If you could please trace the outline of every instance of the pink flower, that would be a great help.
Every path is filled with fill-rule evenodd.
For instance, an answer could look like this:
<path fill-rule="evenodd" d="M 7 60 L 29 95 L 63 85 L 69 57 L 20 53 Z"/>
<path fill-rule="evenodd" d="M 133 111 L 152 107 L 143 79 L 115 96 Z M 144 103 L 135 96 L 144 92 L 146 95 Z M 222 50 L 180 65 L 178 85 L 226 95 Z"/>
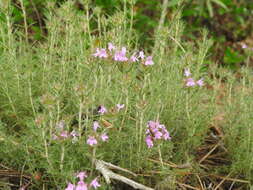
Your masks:
<path fill-rule="evenodd" d="M 99 124 L 96 120 L 94 123 L 93 121 L 93 130 L 96 132 L 98 128 L 100 128 Z"/>
<path fill-rule="evenodd" d="M 171 138 L 169 133 L 164 125 L 160 125 L 161 130 L 163 134 L 163 139 L 166 140 L 170 140 Z"/>
<path fill-rule="evenodd" d="M 97 144 L 97 141 L 95 137 L 91 136 L 89 136 L 89 138 L 87 140 L 87 145 L 88 143 L 91 147 L 92 146 Z"/>
<path fill-rule="evenodd" d="M 198 86 L 204 86 L 204 84 L 203 79 L 201 79 L 196 82 Z"/>
<path fill-rule="evenodd" d="M 90 186 L 91 186 L 96 189 L 98 189 L 96 188 L 102 186 L 98 183 L 97 178 L 97 177 L 91 181 Z"/>
<path fill-rule="evenodd" d="M 130 57 L 131 62 L 137 62 L 138 60 L 137 56 L 135 54 L 137 53 L 134 53 L 131 57 L 131 59 Z"/>
<path fill-rule="evenodd" d="M 104 133 L 100 136 L 103 142 L 107 141 L 109 138 L 107 134 L 105 133 Z"/>
<path fill-rule="evenodd" d="M 145 140 L 148 147 L 148 148 L 152 148 L 154 144 L 153 143 L 152 137 L 149 135 L 148 135 Z"/>
<path fill-rule="evenodd" d="M 186 70 L 185 68 L 184 75 L 184 76 L 188 77 L 191 76 L 191 73 L 189 68 L 187 68 Z"/>
<path fill-rule="evenodd" d="M 149 121 L 148 122 L 148 127 L 153 133 L 157 131 L 158 130 L 159 122 Z"/>
<path fill-rule="evenodd" d="M 188 78 L 186 81 L 186 86 L 189 87 L 195 86 L 196 84 L 193 78 Z"/>
<path fill-rule="evenodd" d="M 119 111 L 125 107 L 125 105 L 123 104 L 117 104 L 116 107 L 117 107 L 117 111 Z"/>
<path fill-rule="evenodd" d="M 247 45 L 243 43 L 242 46 L 243 49 L 245 49 L 249 47 Z"/>
<path fill-rule="evenodd" d="M 105 58 L 109 57 L 108 56 L 106 50 L 102 48 L 102 49 L 97 48 L 96 51 L 97 52 L 93 54 L 94 57 Z"/>
<path fill-rule="evenodd" d="M 145 52 L 141 51 L 140 50 L 138 58 L 141 58 L 143 60 L 145 57 L 144 53 Z"/>
<path fill-rule="evenodd" d="M 68 131 L 65 130 L 61 132 L 60 136 L 64 138 L 65 139 L 69 137 Z"/>
<path fill-rule="evenodd" d="M 128 59 L 126 56 L 126 48 L 124 47 L 123 46 L 121 51 L 116 51 L 114 56 L 114 60 L 117 61 L 121 61 L 121 62 L 129 60 Z"/>
<path fill-rule="evenodd" d="M 98 113 L 102 115 L 107 112 L 107 109 L 103 106 L 99 106 Z"/>
<path fill-rule="evenodd" d="M 108 50 L 111 51 L 116 49 L 116 48 L 112 43 L 108 43 Z"/>
<path fill-rule="evenodd" d="M 161 139 L 163 135 L 160 131 L 156 131 L 158 132 L 155 132 L 154 137 L 154 139 Z"/>
<path fill-rule="evenodd" d="M 76 189 L 74 190 L 88 190 L 87 184 L 85 183 L 83 182 L 85 181 L 79 181 L 77 184 Z"/>
<path fill-rule="evenodd" d="M 78 177 L 80 181 L 83 181 L 85 177 L 86 179 L 87 175 L 86 172 L 80 172 L 75 176 Z"/>
<path fill-rule="evenodd" d="M 145 60 L 144 65 L 153 65 L 154 63 L 152 59 L 152 56 L 148 56 L 146 59 L 146 62 Z"/>
<path fill-rule="evenodd" d="M 74 190 L 75 189 L 75 185 L 74 185 L 70 183 L 68 183 L 68 185 L 66 189 L 64 190 Z"/>
<path fill-rule="evenodd" d="M 156 121 L 148 121 L 147 129 L 146 131 L 146 135 L 147 135 L 145 140 L 148 147 L 149 148 L 153 147 L 154 143 L 154 141 L 161 139 L 166 140 L 170 140 L 171 138 L 168 131 L 167 130 L 165 126 Z"/>
<path fill-rule="evenodd" d="M 169 133 L 166 129 L 166 131 L 164 131 L 163 138 L 165 140 L 170 140 L 171 138 Z"/>

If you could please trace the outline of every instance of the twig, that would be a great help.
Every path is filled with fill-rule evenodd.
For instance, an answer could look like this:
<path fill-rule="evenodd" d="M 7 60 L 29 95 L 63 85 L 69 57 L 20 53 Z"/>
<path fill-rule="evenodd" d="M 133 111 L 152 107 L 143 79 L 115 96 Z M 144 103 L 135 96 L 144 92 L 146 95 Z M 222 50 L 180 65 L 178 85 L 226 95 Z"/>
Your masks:
<path fill-rule="evenodd" d="M 114 179 L 125 183 L 131 186 L 136 189 L 145 190 L 155 190 L 152 188 L 150 188 L 136 182 L 132 180 L 120 175 L 115 173 L 108 169 L 108 167 L 109 167 L 117 169 L 124 171 L 127 171 L 129 174 L 129 171 L 114 165 L 101 160 L 95 160 L 95 165 L 97 170 L 102 174 L 105 179 L 106 183 L 109 184 L 111 182 L 110 179 Z"/>
<path fill-rule="evenodd" d="M 201 180 L 198 174 L 196 174 L 196 176 L 201 186 L 201 190 L 204 190 L 205 189 Z"/>
<path fill-rule="evenodd" d="M 220 144 L 221 143 L 217 143 L 204 157 L 199 161 L 199 165 L 200 164 L 213 152 Z"/>
<path fill-rule="evenodd" d="M 224 177 L 227 181 L 233 181 L 243 183 L 248 183 L 248 184 L 251 182 L 244 180 L 234 178 L 230 178 L 225 176 L 225 178 L 224 176 L 220 176 L 213 174 L 209 174 L 207 175 L 212 176 L 217 178 L 224 179 Z"/>
<path fill-rule="evenodd" d="M 169 166 L 173 168 L 183 169 L 187 168 L 191 168 L 191 164 L 190 163 L 186 163 L 184 164 L 178 165 L 172 162 L 166 161 L 167 162 L 163 162 L 163 164 Z M 161 162 L 153 159 L 148 158 L 148 160 L 156 163 L 160 163 Z"/>
<path fill-rule="evenodd" d="M 226 180 L 231 174 L 233 172 L 231 172 L 224 178 L 223 178 L 221 182 L 216 186 L 214 190 L 217 190 Z"/>
<path fill-rule="evenodd" d="M 200 190 L 200 189 L 186 184 L 177 182 L 178 185 L 192 189 L 196 190 Z"/>
<path fill-rule="evenodd" d="M 120 167 L 107 162 L 100 160 L 104 165 L 112 169 L 115 169 L 123 171 L 132 175 L 136 177 L 137 177 L 137 174 L 134 173 L 126 169 Z"/>

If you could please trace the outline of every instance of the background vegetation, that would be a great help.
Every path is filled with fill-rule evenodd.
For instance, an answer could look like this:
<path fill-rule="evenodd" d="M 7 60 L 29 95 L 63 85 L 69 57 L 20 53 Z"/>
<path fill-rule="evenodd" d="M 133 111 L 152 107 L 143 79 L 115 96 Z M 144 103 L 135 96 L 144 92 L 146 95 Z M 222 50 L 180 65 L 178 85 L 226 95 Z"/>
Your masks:
<path fill-rule="evenodd" d="M 252 189 L 253 175 L 252 86 L 253 82 L 252 71 L 252 2 L 248 1 L 217 0 L 173 1 L 128 0 L 116 1 L 110 0 L 85 1 L 1 0 L 0 62 L 0 189 L 17 189 L 21 187 L 28 189 L 64 189 L 69 181 L 75 182 L 75 172 L 86 170 L 92 178 L 99 175 L 89 159 L 94 155 L 93 149 L 86 142 L 91 130 L 93 121 L 97 120 L 109 136 L 109 141 L 97 147 L 96 158 L 101 159 L 127 169 L 137 174 L 137 177 L 126 176 L 155 189 Z M 148 55 L 152 55 L 155 65 L 147 66 L 140 63 L 120 63 L 107 59 L 99 59 L 92 56 L 98 47 L 106 47 L 110 41 L 118 47 L 126 46 L 129 55 L 142 49 Z M 158 120 L 166 126 L 172 137 L 171 141 L 165 141 L 149 150 L 145 143 L 145 131 L 148 120 Z M 53 140 L 53 136 L 61 120 L 65 123 L 66 131 L 71 132 L 74 128 L 81 134 L 75 142 L 70 139 Z M 205 85 L 201 87 L 186 87 L 184 72 L 187 67 L 192 73 L 193 78 L 203 78 Z M 115 181 L 112 185 L 107 185 L 101 176 L 99 180 L 102 185 L 99 189 L 131 189 Z M 109 110 L 107 114 L 100 116 L 94 111 L 102 104 Z M 117 103 L 125 104 L 125 108 L 119 112 L 114 111 Z"/>

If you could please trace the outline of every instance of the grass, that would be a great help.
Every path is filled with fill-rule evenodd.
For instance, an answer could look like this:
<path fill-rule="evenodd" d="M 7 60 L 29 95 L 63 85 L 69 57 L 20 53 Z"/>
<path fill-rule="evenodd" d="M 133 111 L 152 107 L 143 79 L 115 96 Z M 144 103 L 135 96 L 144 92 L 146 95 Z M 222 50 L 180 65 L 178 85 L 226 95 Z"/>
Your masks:
<path fill-rule="evenodd" d="M 86 14 L 75 11 L 73 3 L 67 2 L 58 8 L 50 4 L 47 10 L 47 22 L 48 34 L 43 41 L 30 42 L 28 31 L 20 26 L 13 25 L 10 9 L 5 8 L 5 18 L 1 21 L 0 46 L 0 160 L 2 169 L 14 170 L 27 175 L 30 182 L 25 181 L 25 177 L 17 179 L 16 186 L 28 184 L 27 189 L 64 189 L 70 180 L 73 184 L 76 179 L 74 174 L 79 171 L 88 171 L 91 179 L 99 175 L 89 158 L 95 157 L 136 173 L 139 177 L 129 177 L 152 188 L 165 189 L 170 187 L 181 188 L 189 186 L 207 189 L 208 185 L 217 190 L 219 186 L 225 189 L 240 187 L 247 189 L 252 188 L 253 166 L 253 147 L 252 118 L 253 104 L 251 100 L 252 88 L 252 68 L 245 66 L 235 73 L 216 66 L 208 60 L 208 50 L 212 44 L 204 29 L 197 47 L 186 41 L 182 41 L 183 24 L 181 20 L 179 11 L 175 13 L 169 26 L 163 25 L 163 13 L 154 37 L 154 47 L 139 47 L 138 37 L 135 33 L 132 6 L 125 1 L 123 11 L 119 10 L 113 15 L 103 15 L 97 8 L 86 6 Z M 128 63 L 116 62 L 111 59 L 101 59 L 91 56 L 97 48 L 106 47 L 108 42 L 112 42 L 118 47 L 126 46 L 129 54 L 143 49 L 147 55 L 153 55 L 154 65 L 146 66 L 140 63 Z M 171 141 L 156 142 L 153 148 L 148 149 L 144 141 L 147 122 L 151 120 L 157 120 L 164 124 L 172 137 Z M 98 120 L 102 128 L 109 136 L 109 141 L 96 147 L 96 151 L 86 143 L 88 137 L 92 133 L 92 122 Z M 65 129 L 70 133 L 74 128 L 80 135 L 74 144 L 71 139 L 53 140 L 53 135 L 58 131 L 57 127 L 62 120 L 65 124 Z M 203 77 L 205 83 L 203 87 L 186 87 L 183 71 L 186 67 L 190 69 L 195 80 Z M 109 110 L 106 114 L 98 116 L 94 111 L 102 104 Z M 107 185 L 101 175 L 99 180 L 102 185 L 99 189 L 113 189 L 113 185 Z M 6 183 L 0 172 L 0 187 L 8 189 Z M 118 112 L 114 109 L 118 103 L 125 104 L 125 108 Z M 178 165 L 187 164 L 192 167 L 182 168 Z M 216 175 L 216 178 L 206 179 L 208 175 Z M 166 12 L 166 5 L 161 8 Z"/>

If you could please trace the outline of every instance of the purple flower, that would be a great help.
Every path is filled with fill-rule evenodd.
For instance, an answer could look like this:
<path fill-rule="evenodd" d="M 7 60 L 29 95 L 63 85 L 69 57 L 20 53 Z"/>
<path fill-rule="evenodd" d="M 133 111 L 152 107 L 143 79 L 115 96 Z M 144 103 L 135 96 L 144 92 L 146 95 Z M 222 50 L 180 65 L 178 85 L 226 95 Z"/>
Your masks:
<path fill-rule="evenodd" d="M 85 183 L 83 182 L 85 181 L 79 181 L 77 184 L 76 189 L 74 190 L 88 190 L 87 184 Z"/>
<path fill-rule="evenodd" d="M 146 59 L 146 62 L 145 60 L 144 65 L 153 65 L 154 63 L 152 59 L 152 56 L 148 56 Z"/>
<path fill-rule="evenodd" d="M 148 147 L 148 148 L 152 148 L 154 144 L 153 143 L 152 137 L 149 135 L 148 135 L 145 140 Z"/>
<path fill-rule="evenodd" d="M 196 82 L 198 86 L 204 86 L 204 84 L 203 79 L 200 79 Z"/>
<path fill-rule="evenodd" d="M 148 122 L 148 126 L 149 130 L 153 133 L 156 133 L 158 130 L 159 122 L 149 121 Z"/>
<path fill-rule="evenodd" d="M 65 139 L 69 137 L 68 131 L 65 130 L 61 132 L 60 136 L 64 138 Z"/>
<path fill-rule="evenodd" d="M 117 61 L 121 61 L 121 62 L 129 60 L 128 59 L 126 56 L 126 48 L 124 47 L 123 46 L 121 51 L 116 51 L 114 56 L 114 60 Z"/>
<path fill-rule="evenodd" d="M 102 49 L 97 48 L 96 51 L 97 52 L 93 54 L 94 57 L 105 58 L 109 57 L 108 56 L 106 50 L 102 48 Z"/>
<path fill-rule="evenodd" d="M 159 123 L 154 121 L 148 121 L 148 126 L 151 128 L 156 128 L 157 126 L 158 124 L 159 126 Z"/>
<path fill-rule="evenodd" d="M 138 58 L 141 58 L 143 60 L 145 57 L 144 53 L 145 52 L 141 51 L 140 50 Z"/>
<path fill-rule="evenodd" d="M 242 45 L 243 50 L 244 49 L 248 48 L 248 47 L 244 42 Z"/>
<path fill-rule="evenodd" d="M 107 141 L 109 138 L 107 134 L 105 133 L 104 133 L 100 136 L 103 142 Z"/>
<path fill-rule="evenodd" d="M 134 53 L 131 57 L 131 59 L 130 57 L 131 62 L 137 62 L 138 60 L 137 55 L 136 57 L 136 53 Z"/>
<path fill-rule="evenodd" d="M 186 81 L 186 86 L 189 87 L 195 86 L 196 84 L 193 78 L 188 78 Z"/>
<path fill-rule="evenodd" d="M 149 148 L 153 147 L 154 143 L 154 141 L 161 139 L 168 140 L 172 139 L 171 138 L 168 131 L 167 130 L 165 126 L 161 124 L 157 121 L 148 121 L 147 129 L 146 131 L 146 135 L 147 135 L 145 140 L 148 147 Z"/>
<path fill-rule="evenodd" d="M 64 190 L 74 190 L 75 189 L 75 185 L 74 185 L 70 183 L 68 183 L 68 185 L 66 189 Z"/>
<path fill-rule="evenodd" d="M 163 136 L 164 140 L 170 140 L 171 138 L 169 133 L 166 129 L 166 132 L 165 130 Z"/>
<path fill-rule="evenodd" d="M 91 186 L 96 189 L 101 186 L 98 182 L 97 179 L 97 177 L 91 181 L 90 186 Z"/>
<path fill-rule="evenodd" d="M 86 172 L 80 172 L 75 176 L 78 177 L 80 181 L 83 181 L 85 177 L 86 179 L 87 175 Z"/>
<path fill-rule="evenodd" d="M 191 73 L 189 68 L 188 68 L 184 70 L 184 76 L 188 77 L 191 76 Z"/>
<path fill-rule="evenodd" d="M 123 104 L 117 104 L 116 107 L 117 107 L 117 111 L 119 111 L 125 107 L 125 105 Z"/>
<path fill-rule="evenodd" d="M 161 129 L 163 134 L 163 139 L 166 140 L 170 140 L 171 138 L 169 133 L 164 125 L 161 125 Z"/>
<path fill-rule="evenodd" d="M 100 129 L 99 123 L 96 121 L 94 121 L 93 124 L 93 130 L 96 132 L 99 127 Z"/>
<path fill-rule="evenodd" d="M 158 131 L 157 130 L 154 134 L 154 139 L 161 139 L 163 135 L 162 132 Z"/>
<path fill-rule="evenodd" d="M 95 137 L 91 136 L 89 136 L 89 138 L 87 140 L 87 145 L 88 143 L 91 147 L 92 146 L 97 144 L 97 141 Z"/>
<path fill-rule="evenodd" d="M 102 115 L 107 112 L 107 109 L 103 106 L 99 106 L 98 113 Z"/>
<path fill-rule="evenodd" d="M 108 43 L 108 50 L 111 51 L 116 49 L 116 48 L 112 43 Z"/>

